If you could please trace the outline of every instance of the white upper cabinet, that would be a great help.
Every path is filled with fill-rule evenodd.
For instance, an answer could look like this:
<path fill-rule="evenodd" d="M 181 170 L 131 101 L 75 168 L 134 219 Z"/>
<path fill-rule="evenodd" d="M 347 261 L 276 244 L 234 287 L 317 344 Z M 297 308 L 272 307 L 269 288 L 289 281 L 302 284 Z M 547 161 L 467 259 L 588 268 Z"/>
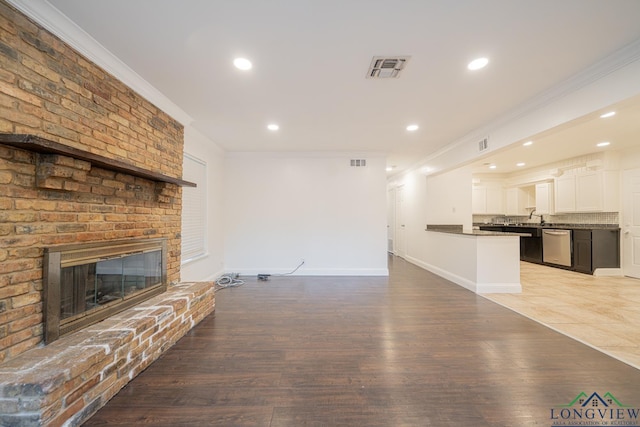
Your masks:
<path fill-rule="evenodd" d="M 600 171 L 595 171 L 591 172 L 586 172 L 576 175 L 576 179 L 575 183 L 576 187 L 576 211 L 579 212 L 602 211 L 604 207 L 603 173 Z"/>
<path fill-rule="evenodd" d="M 496 186 L 474 185 L 472 192 L 472 209 L 474 214 L 503 214 L 503 200 L 502 187 Z"/>
<path fill-rule="evenodd" d="M 503 191 L 501 187 L 487 187 L 487 195 L 486 193 L 487 201 L 487 213 L 494 214 L 503 214 Z"/>
<path fill-rule="evenodd" d="M 556 212 L 576 212 L 576 196 L 575 175 L 565 175 L 567 176 L 562 176 L 555 179 L 555 195 L 554 199 Z"/>
<path fill-rule="evenodd" d="M 536 213 L 540 215 L 545 214 L 551 214 L 555 213 L 554 206 L 553 193 L 554 195 L 553 187 L 553 183 L 549 182 L 541 183 L 535 185 L 535 203 Z"/>
<path fill-rule="evenodd" d="M 562 176 L 555 179 L 555 211 L 559 213 L 566 212 L 613 212 L 619 210 L 618 201 L 619 182 L 618 172 L 606 171 L 599 170 L 582 172 L 572 175 Z"/>
<path fill-rule="evenodd" d="M 486 213 L 486 187 L 474 186 L 472 189 L 472 212 L 476 214 L 481 214 Z"/>
<path fill-rule="evenodd" d="M 529 211 L 533 203 L 533 195 L 529 188 L 521 187 L 515 187 L 506 189 L 506 215 L 528 215 Z"/>

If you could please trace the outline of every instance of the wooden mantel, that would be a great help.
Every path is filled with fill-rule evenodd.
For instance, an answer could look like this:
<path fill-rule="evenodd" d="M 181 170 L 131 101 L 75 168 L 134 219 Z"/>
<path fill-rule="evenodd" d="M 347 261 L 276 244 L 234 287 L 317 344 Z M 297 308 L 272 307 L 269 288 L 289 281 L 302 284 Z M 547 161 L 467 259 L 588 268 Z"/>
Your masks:
<path fill-rule="evenodd" d="M 33 135 L 25 134 L 12 134 L 0 133 L 0 143 L 22 149 L 40 153 L 62 155 L 89 162 L 94 165 L 104 169 L 111 170 L 159 182 L 163 182 L 175 184 L 180 186 L 195 187 L 198 184 L 172 177 L 145 169 L 117 160 L 112 159 L 86 151 L 71 147 Z"/>

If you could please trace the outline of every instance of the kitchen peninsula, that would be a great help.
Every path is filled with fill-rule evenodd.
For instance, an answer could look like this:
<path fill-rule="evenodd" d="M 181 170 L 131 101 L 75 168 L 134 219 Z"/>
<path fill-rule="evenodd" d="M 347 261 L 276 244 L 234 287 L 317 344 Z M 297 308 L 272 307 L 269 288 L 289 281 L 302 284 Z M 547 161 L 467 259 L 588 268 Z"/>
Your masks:
<path fill-rule="evenodd" d="M 520 240 L 520 252 L 521 260 L 598 276 L 617 276 L 622 275 L 620 267 L 620 227 L 616 224 L 569 224 L 547 223 L 543 225 L 528 224 L 512 225 L 485 224 L 477 225 L 480 231 L 511 232 L 531 233 L 530 236 Z M 560 231 L 558 230 L 568 231 L 570 236 L 569 244 L 571 248 L 568 252 L 570 256 L 569 263 L 564 265 L 558 265 L 543 258 L 543 232 L 548 231 Z"/>
<path fill-rule="evenodd" d="M 429 262 L 419 262 L 420 266 L 476 293 L 521 293 L 520 274 L 520 245 L 519 240 L 521 236 L 530 236 L 526 233 L 518 233 L 476 230 L 466 230 L 460 225 L 426 225 L 426 238 L 430 241 L 427 246 L 429 253 L 424 257 Z"/>

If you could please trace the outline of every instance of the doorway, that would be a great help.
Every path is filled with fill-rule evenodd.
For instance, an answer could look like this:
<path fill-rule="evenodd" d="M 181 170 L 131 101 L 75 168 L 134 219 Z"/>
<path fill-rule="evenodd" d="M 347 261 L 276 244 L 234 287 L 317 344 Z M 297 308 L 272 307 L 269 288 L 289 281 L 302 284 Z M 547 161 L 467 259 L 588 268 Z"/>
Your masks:
<path fill-rule="evenodd" d="M 396 188 L 395 201 L 395 230 L 394 253 L 397 256 L 404 258 L 406 255 L 406 227 L 405 218 L 406 214 L 405 197 L 405 191 L 404 186 L 399 186 Z"/>
<path fill-rule="evenodd" d="M 396 206 L 395 195 L 396 197 L 395 187 L 387 190 L 387 221 L 388 253 L 393 254 L 395 253 L 394 245 L 395 241 L 395 212 Z"/>
<path fill-rule="evenodd" d="M 640 278 L 640 169 L 623 170 L 622 201 L 622 225 L 621 230 L 622 234 L 623 258 L 622 262 L 623 274 L 629 277 Z"/>

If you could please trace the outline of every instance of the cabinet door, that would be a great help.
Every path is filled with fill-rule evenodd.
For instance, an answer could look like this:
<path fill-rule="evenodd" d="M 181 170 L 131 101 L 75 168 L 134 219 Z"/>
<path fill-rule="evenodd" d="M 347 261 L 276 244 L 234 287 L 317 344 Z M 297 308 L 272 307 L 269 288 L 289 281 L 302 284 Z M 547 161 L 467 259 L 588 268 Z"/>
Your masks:
<path fill-rule="evenodd" d="M 576 197 L 575 176 L 572 175 L 555 178 L 555 212 L 576 212 Z"/>
<path fill-rule="evenodd" d="M 595 171 L 593 172 L 586 172 L 576 175 L 576 211 L 580 212 L 599 211 L 603 211 L 603 175 L 601 171 Z"/>
<path fill-rule="evenodd" d="M 477 214 L 503 214 L 502 187 L 483 186 L 481 185 L 472 187 L 472 213 Z"/>
<path fill-rule="evenodd" d="M 501 187 L 487 187 L 486 192 L 486 213 L 491 214 L 503 214 L 503 193 Z"/>
<path fill-rule="evenodd" d="M 594 229 L 592 232 L 592 266 L 594 270 L 598 268 L 620 268 L 620 231 L 617 229 L 613 230 L 599 229 Z"/>
<path fill-rule="evenodd" d="M 553 189 L 551 183 L 542 183 L 540 184 L 536 184 L 535 189 L 535 201 L 536 213 L 541 214 L 554 214 L 553 203 Z"/>
<path fill-rule="evenodd" d="M 527 215 L 528 213 L 527 208 L 532 204 L 532 200 L 530 200 L 529 193 L 526 188 L 519 188 L 510 188 L 506 190 L 506 208 L 505 210 L 507 215 Z"/>
<path fill-rule="evenodd" d="M 591 230 L 573 230 L 573 261 L 574 271 L 592 274 L 592 251 Z"/>
<path fill-rule="evenodd" d="M 518 215 L 518 188 L 508 188 L 506 191 L 506 207 L 505 211 L 507 215 Z"/>
<path fill-rule="evenodd" d="M 473 186 L 472 191 L 472 212 L 478 214 L 487 214 L 486 193 L 486 187 Z"/>

